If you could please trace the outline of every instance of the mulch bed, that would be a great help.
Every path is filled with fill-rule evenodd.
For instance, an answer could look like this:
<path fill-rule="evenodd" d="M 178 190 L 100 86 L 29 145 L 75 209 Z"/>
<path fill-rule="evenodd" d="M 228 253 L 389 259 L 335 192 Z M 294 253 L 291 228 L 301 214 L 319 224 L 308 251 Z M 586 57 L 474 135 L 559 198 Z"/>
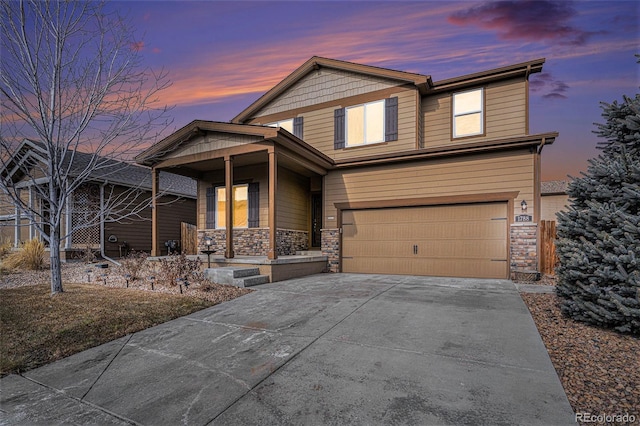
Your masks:
<path fill-rule="evenodd" d="M 596 424 L 640 424 L 640 338 L 621 334 L 611 330 L 602 329 L 578 322 L 562 316 L 559 306 L 559 298 L 554 294 L 544 294 L 520 294 L 531 313 L 569 400 L 576 413 L 589 413 L 593 416 L 611 416 L 629 414 L 625 421 L 611 417 L 609 422 L 578 422 L 585 425 Z M 553 278 L 547 277 L 542 285 L 553 284 Z M 629 421 L 631 417 L 635 418 L 633 422 Z"/>

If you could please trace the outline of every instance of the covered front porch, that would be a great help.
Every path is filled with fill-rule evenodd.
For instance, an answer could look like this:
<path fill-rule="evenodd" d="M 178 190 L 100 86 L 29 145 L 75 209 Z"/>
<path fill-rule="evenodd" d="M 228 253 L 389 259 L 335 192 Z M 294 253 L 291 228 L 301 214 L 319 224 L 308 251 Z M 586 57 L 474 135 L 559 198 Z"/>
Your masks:
<path fill-rule="evenodd" d="M 160 255 L 163 242 L 158 235 L 163 225 L 159 219 L 161 210 L 172 208 L 156 201 L 159 195 L 158 176 L 161 170 L 195 178 L 198 184 L 197 219 L 197 249 L 206 261 L 205 252 L 211 252 L 212 266 L 253 264 L 265 271 L 272 281 L 289 278 L 287 270 L 303 269 L 316 273 L 326 269 L 326 257 L 319 256 L 320 229 L 322 225 L 322 180 L 331 164 L 330 159 L 282 128 L 201 121 L 194 121 L 136 157 L 138 162 L 151 166 L 154 201 L 152 213 L 152 256 Z M 306 256 L 298 254 L 315 248 L 319 251 Z M 324 267 L 318 271 L 318 262 L 324 262 Z M 300 266 L 306 262 L 314 265 Z"/>

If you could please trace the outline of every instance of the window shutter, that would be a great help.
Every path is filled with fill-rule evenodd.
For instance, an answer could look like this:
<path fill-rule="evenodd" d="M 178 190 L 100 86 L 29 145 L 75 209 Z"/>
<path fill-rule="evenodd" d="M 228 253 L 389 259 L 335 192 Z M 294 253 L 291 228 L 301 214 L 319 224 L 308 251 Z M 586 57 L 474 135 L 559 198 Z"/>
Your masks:
<path fill-rule="evenodd" d="M 255 182 L 256 183 L 248 183 L 248 228 L 255 228 L 259 227 L 259 183 Z"/>
<path fill-rule="evenodd" d="M 398 139 L 398 99 L 399 98 L 395 97 L 385 99 L 385 141 L 393 141 Z"/>
<path fill-rule="evenodd" d="M 334 149 L 341 149 L 345 147 L 345 108 L 344 108 L 334 110 Z"/>
<path fill-rule="evenodd" d="M 211 229 L 215 228 L 215 187 L 207 188 L 206 197 L 206 228 Z"/>
<path fill-rule="evenodd" d="M 294 136 L 299 137 L 297 138 L 303 139 L 303 117 L 294 117 L 293 122 L 293 132 Z"/>

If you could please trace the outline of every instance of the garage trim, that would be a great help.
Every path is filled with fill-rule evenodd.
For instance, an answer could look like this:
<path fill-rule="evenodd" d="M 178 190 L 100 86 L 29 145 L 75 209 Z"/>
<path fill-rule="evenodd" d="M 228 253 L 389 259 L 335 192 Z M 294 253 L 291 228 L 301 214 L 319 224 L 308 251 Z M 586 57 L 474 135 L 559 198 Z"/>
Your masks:
<path fill-rule="evenodd" d="M 519 191 L 478 194 L 473 194 L 454 196 L 443 196 L 405 199 L 381 200 L 354 202 L 339 202 L 334 204 L 337 210 L 337 226 L 339 230 L 339 272 L 343 272 L 343 237 L 342 214 L 343 210 L 360 210 L 390 208 L 413 207 L 422 207 L 431 206 L 499 202 L 507 202 L 507 220 L 508 232 L 514 219 L 514 201 L 519 194 Z M 510 239 L 507 235 L 507 264 L 510 265 L 511 261 L 510 257 L 511 249 L 510 244 Z"/>

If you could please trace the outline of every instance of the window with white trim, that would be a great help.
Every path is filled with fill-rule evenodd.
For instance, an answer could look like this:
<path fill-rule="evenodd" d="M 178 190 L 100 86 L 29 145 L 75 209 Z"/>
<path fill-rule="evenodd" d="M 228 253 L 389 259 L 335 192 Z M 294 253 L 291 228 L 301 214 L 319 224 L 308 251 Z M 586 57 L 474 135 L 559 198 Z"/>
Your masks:
<path fill-rule="evenodd" d="M 453 94 L 453 137 L 456 138 L 470 136 L 480 135 L 484 133 L 484 89 L 481 88 Z"/>
<path fill-rule="evenodd" d="M 248 200 L 248 184 L 242 185 L 234 185 L 233 190 L 233 228 L 248 228 L 248 222 L 249 211 Z M 215 187 L 215 229 L 222 229 L 226 228 L 226 187 Z"/>
<path fill-rule="evenodd" d="M 288 120 L 283 120 L 271 123 L 266 124 L 266 126 L 273 127 L 279 127 L 284 129 L 293 134 L 294 132 L 294 120 L 292 119 L 286 119 Z"/>
<path fill-rule="evenodd" d="M 385 101 L 382 100 L 345 108 L 346 146 L 349 147 L 382 142 L 385 142 Z"/>

